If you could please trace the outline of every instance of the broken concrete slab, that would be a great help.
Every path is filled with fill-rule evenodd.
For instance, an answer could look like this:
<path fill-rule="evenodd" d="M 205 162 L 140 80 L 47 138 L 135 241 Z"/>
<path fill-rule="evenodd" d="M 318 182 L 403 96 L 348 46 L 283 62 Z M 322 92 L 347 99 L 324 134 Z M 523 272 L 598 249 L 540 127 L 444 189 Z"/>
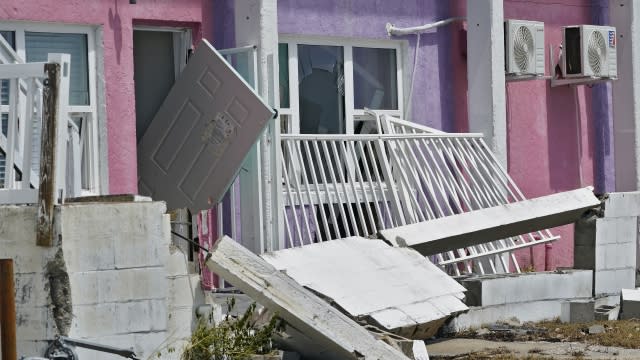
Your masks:
<path fill-rule="evenodd" d="M 582 214 L 589 209 L 600 206 L 601 202 L 594 194 L 591 187 L 579 189 L 474 211 L 380 231 L 380 235 L 395 246 L 413 248 L 425 256 L 438 254 L 450 250 L 463 248 L 509 237 L 572 223 L 579 219 Z"/>
<path fill-rule="evenodd" d="M 385 342 L 399 350 L 410 358 L 416 360 L 429 360 L 425 342 L 421 340 L 412 340 L 390 333 L 383 331 L 377 327 L 369 326 L 365 327 L 378 339 Z"/>
<path fill-rule="evenodd" d="M 633 318 L 640 319 L 640 289 L 622 289 L 621 293 L 620 304 L 620 319 L 624 320 Z"/>
<path fill-rule="evenodd" d="M 305 358 L 316 359 L 409 359 L 405 355 L 383 342 L 378 340 L 364 328 L 296 282 L 290 277 L 282 273 L 265 261 L 228 237 L 224 236 L 216 243 L 207 258 L 206 265 L 212 270 L 267 308 L 275 312 L 292 327 L 313 341 L 314 346 L 298 346 L 294 343 L 289 344 Z"/>
<path fill-rule="evenodd" d="M 342 239 L 308 245 L 303 247 L 288 249 L 262 255 L 263 259 L 301 284 L 328 299 L 354 318 L 367 320 L 391 332 L 410 339 L 424 339 L 432 337 L 448 317 L 468 309 L 461 300 L 464 296 L 465 288 L 413 249 L 391 247 L 382 241 L 357 237 Z"/>
<path fill-rule="evenodd" d="M 562 322 L 569 323 L 586 323 L 594 321 L 594 308 L 595 300 L 571 300 L 562 303 L 561 310 L 561 314 L 560 318 Z"/>
<path fill-rule="evenodd" d="M 595 309 L 594 314 L 594 319 L 597 321 L 618 320 L 620 310 L 620 306 L 610 305 L 603 305 Z"/>

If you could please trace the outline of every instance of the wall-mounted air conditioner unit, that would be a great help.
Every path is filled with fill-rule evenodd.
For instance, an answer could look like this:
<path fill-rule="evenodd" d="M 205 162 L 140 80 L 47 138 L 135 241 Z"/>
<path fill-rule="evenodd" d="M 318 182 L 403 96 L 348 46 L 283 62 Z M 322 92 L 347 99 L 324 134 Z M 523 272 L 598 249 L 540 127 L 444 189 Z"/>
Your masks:
<path fill-rule="evenodd" d="M 578 77 L 590 77 L 617 78 L 616 30 L 614 27 L 604 26 L 584 25 L 563 27 L 563 49 L 561 61 L 562 72 L 565 78 Z"/>
<path fill-rule="evenodd" d="M 505 20 L 504 25 L 505 51 L 505 70 L 506 74 L 517 75 L 544 75 L 545 69 L 544 27 L 544 23 L 535 21 L 515 20 Z"/>

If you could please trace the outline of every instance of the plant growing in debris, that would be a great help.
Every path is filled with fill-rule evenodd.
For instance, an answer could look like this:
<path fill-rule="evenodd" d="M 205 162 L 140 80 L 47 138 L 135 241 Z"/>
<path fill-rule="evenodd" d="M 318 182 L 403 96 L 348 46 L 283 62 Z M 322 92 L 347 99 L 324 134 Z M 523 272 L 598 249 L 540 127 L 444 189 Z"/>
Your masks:
<path fill-rule="evenodd" d="M 276 331 L 279 331 L 281 322 L 277 316 L 272 316 L 264 326 L 256 326 L 256 304 L 252 303 L 241 317 L 235 318 L 230 315 L 235 305 L 235 298 L 231 298 L 227 303 L 227 314 L 223 320 L 216 324 L 210 325 L 201 319 L 191 337 L 181 357 L 182 360 L 240 360 L 249 359 L 252 354 L 270 354 L 273 350 L 272 337 Z"/>

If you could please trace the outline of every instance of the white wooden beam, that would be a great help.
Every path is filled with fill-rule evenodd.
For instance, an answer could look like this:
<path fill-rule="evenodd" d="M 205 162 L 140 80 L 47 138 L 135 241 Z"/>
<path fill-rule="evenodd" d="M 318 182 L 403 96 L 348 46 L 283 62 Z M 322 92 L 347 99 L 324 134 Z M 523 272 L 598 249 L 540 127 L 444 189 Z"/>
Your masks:
<path fill-rule="evenodd" d="M 612 82 L 613 100 L 614 159 L 616 191 L 632 191 L 640 189 L 640 178 L 638 169 L 640 168 L 640 42 L 640 3 L 633 0 L 610 0 L 610 13 L 611 25 L 616 27 L 617 33 L 617 46 L 618 71 L 620 75 L 617 81 Z"/>
<path fill-rule="evenodd" d="M 468 118 L 470 131 L 483 133 L 488 144 L 501 164 L 506 168 L 507 162 L 507 149 L 504 60 L 503 0 L 467 0 L 467 67 L 468 89 Z"/>
<path fill-rule="evenodd" d="M 600 206 L 600 200 L 593 195 L 592 188 L 583 188 L 575 190 L 469 212 L 428 221 L 380 231 L 382 237 L 396 246 L 413 248 L 426 256 L 506 238 L 575 222 L 586 210 Z"/>
<path fill-rule="evenodd" d="M 321 359 L 375 359 L 386 360 L 399 359 L 408 360 L 406 356 L 382 341 L 375 339 L 367 330 L 290 278 L 230 238 L 225 236 L 216 243 L 207 259 L 206 264 L 210 270 L 218 274 L 265 307 L 275 312 L 291 326 L 313 340 L 315 344 L 329 350 Z M 294 349 L 304 355 L 313 350 L 306 348 Z"/>

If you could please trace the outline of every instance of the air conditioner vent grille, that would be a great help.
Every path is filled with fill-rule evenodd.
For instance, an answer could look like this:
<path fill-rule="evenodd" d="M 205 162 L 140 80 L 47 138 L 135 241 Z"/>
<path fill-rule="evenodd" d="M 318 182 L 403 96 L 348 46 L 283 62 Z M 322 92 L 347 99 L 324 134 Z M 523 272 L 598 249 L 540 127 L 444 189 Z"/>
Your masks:
<path fill-rule="evenodd" d="M 589 65 L 593 71 L 595 75 L 600 75 L 602 71 L 603 65 L 606 60 L 607 49 L 607 45 L 604 37 L 601 32 L 597 31 L 593 31 L 590 36 L 588 42 L 588 50 L 587 48 Z"/>
<path fill-rule="evenodd" d="M 529 70 L 530 65 L 533 61 L 533 57 L 535 49 L 534 39 L 530 29 L 525 26 L 519 26 L 516 30 L 516 32 L 513 44 L 514 58 L 516 65 L 521 72 L 525 72 Z"/>

